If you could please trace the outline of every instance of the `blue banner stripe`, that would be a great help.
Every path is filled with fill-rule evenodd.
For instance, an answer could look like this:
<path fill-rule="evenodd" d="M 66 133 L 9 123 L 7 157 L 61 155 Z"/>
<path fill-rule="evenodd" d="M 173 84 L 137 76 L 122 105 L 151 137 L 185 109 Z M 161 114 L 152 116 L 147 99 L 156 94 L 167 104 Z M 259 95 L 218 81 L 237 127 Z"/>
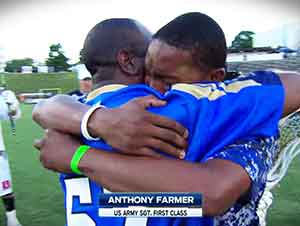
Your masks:
<path fill-rule="evenodd" d="M 103 208 L 123 207 L 134 206 L 162 207 L 201 207 L 202 203 L 202 197 L 200 193 L 110 193 L 106 194 L 100 194 L 99 201 L 99 205 Z"/>

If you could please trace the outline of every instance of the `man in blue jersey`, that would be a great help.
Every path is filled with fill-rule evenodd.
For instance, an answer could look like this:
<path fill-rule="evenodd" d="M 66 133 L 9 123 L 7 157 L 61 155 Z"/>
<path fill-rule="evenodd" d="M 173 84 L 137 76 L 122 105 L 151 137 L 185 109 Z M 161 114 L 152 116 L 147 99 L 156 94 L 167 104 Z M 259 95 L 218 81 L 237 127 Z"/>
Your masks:
<path fill-rule="evenodd" d="M 81 168 L 85 174 L 107 186 L 112 188 L 112 190 L 147 190 L 152 190 L 164 191 L 173 189 L 179 191 L 187 190 L 189 191 L 194 189 L 201 192 L 210 199 L 209 192 L 211 193 L 211 197 L 215 196 L 218 202 L 213 203 L 213 198 L 209 201 L 207 201 L 206 214 L 211 215 L 217 215 L 221 211 L 225 211 L 222 209 L 226 209 L 228 205 L 236 200 L 244 193 L 247 191 L 250 185 L 250 180 L 245 172 L 240 166 L 245 167 L 246 171 L 250 173 L 246 166 L 241 163 L 246 159 L 238 158 L 234 159 L 230 159 L 229 153 L 233 152 L 230 148 L 223 152 L 217 154 L 213 152 L 207 155 L 209 156 L 195 157 L 202 161 L 211 158 L 220 158 L 218 159 L 208 161 L 203 164 L 194 164 L 181 163 L 175 162 L 171 160 L 143 159 L 137 160 L 132 160 L 136 163 L 133 168 L 129 166 L 129 171 L 131 172 L 131 176 L 123 177 L 127 180 L 121 183 L 113 180 L 115 179 L 106 180 L 105 175 L 101 174 L 101 178 L 97 180 L 97 175 L 94 170 L 90 170 L 90 166 L 94 165 L 92 160 L 89 165 Z M 203 92 L 199 97 L 207 98 L 208 100 L 216 98 L 218 103 L 220 95 L 224 94 L 227 98 L 228 91 L 232 94 L 227 88 L 231 86 L 230 90 L 236 92 L 238 91 L 234 89 L 238 83 L 233 82 L 226 84 L 213 84 L 215 85 L 207 84 L 209 85 L 202 84 L 202 87 L 194 86 L 190 86 L 190 88 L 193 88 L 196 93 Z M 179 72 L 186 68 L 180 66 L 180 61 L 177 61 L 178 67 L 173 64 L 174 68 L 175 76 L 169 76 L 168 78 L 164 73 L 160 74 L 156 72 L 154 74 L 154 79 L 149 76 L 150 82 L 155 82 L 157 83 L 159 76 L 161 77 L 165 76 L 169 80 L 167 81 L 163 80 L 163 81 L 157 88 L 162 91 L 165 91 L 166 87 L 173 83 L 173 79 L 178 79 Z M 168 172 L 160 167 L 154 167 L 149 174 L 146 169 L 150 163 L 157 166 L 161 164 L 165 168 L 169 169 L 172 165 L 172 170 L 175 175 L 184 175 L 183 178 L 182 184 L 178 183 L 178 179 L 176 185 L 174 183 L 176 182 L 174 176 L 170 175 L 161 177 L 165 180 L 168 180 L 168 182 L 160 181 L 161 183 L 157 185 L 157 180 L 155 183 L 155 179 L 160 177 L 155 175 L 158 171 L 163 175 L 167 175 Z M 261 84 L 272 84 L 280 89 L 276 80 L 276 76 L 271 73 L 261 73 L 253 76 L 251 80 L 255 81 L 259 81 L 258 75 L 262 76 Z M 151 61 L 151 53 L 157 57 L 162 56 L 159 54 L 155 54 L 155 46 L 156 45 L 160 45 L 161 46 L 167 43 L 160 43 L 159 44 L 160 40 L 154 40 L 153 42 L 155 45 L 154 46 L 151 51 L 151 45 L 149 50 L 150 54 L 147 65 L 151 74 L 151 69 L 155 68 L 157 64 L 153 58 Z M 103 162 L 103 157 L 108 163 L 113 159 L 123 163 L 127 161 L 129 163 L 131 160 L 127 157 L 122 157 L 115 155 L 110 156 L 108 153 L 103 153 L 98 155 Z M 154 175 L 153 180 L 147 180 L 143 179 L 143 185 L 139 185 L 139 175 L 136 174 L 137 170 L 136 169 L 140 169 L 141 166 L 143 166 L 144 174 L 149 176 Z M 191 67 L 189 72 L 196 77 L 198 81 L 202 79 L 200 75 L 195 67 Z M 115 172 L 112 168 L 113 173 L 108 170 L 107 175 L 108 177 L 113 178 L 113 175 L 118 175 L 119 170 L 117 168 Z M 250 156 L 251 151 L 255 150 L 247 150 L 247 147 L 246 150 L 242 150 L 246 153 L 243 157 L 252 159 L 253 156 Z M 218 76 L 222 75 L 222 71 L 217 68 L 218 70 L 214 70 L 214 76 Z M 89 151 L 89 156 L 97 157 L 97 152 Z M 105 167 L 109 166 L 106 164 L 97 164 L 104 167 L 99 170 L 105 172 Z M 262 81 L 264 77 L 271 79 L 271 81 L 273 77 L 274 80 L 270 82 Z M 185 61 L 185 63 L 192 63 L 190 58 L 183 58 Z M 209 171 L 210 173 L 214 172 L 214 180 L 211 178 L 209 178 Z M 195 183 L 190 179 L 198 177 L 201 181 L 195 181 Z M 244 154 L 239 152 L 238 151 L 239 147 L 234 147 L 233 149 L 237 149 L 235 154 Z M 194 158 L 189 155 L 191 149 L 189 149 L 186 159 L 189 160 L 189 157 Z M 191 80 L 188 82 L 196 82 L 197 80 L 191 76 Z M 231 161 L 236 163 L 234 164 L 229 161 L 218 160 L 221 158 L 222 159 L 233 160 Z M 169 59 L 164 55 L 162 54 L 163 58 L 159 61 L 161 62 L 165 59 Z M 202 179 L 206 179 L 206 185 L 201 184 Z M 186 51 L 180 54 L 184 57 L 188 57 L 188 55 L 185 55 Z M 176 89 L 180 91 L 180 85 L 179 88 L 175 86 L 172 90 Z M 240 189 L 236 194 L 236 190 L 230 190 L 231 189 L 236 189 Z M 69 169 L 65 169 L 66 173 L 70 171 Z M 248 175 L 253 179 L 255 177 L 252 175 Z M 51 131 L 50 136 L 55 136 Z M 163 46 L 166 50 L 169 46 Z M 56 135 L 56 141 L 60 140 Z M 107 110 L 101 112 L 109 112 L 108 108 Z M 69 146 L 71 151 L 74 148 Z M 246 78 L 244 82 L 250 80 Z M 229 197 L 231 193 L 234 197 Z M 124 178 L 119 175 L 118 178 Z M 223 180 L 225 175 L 226 180 L 227 181 Z M 213 188 L 215 187 L 219 188 L 216 190 Z M 171 51 L 175 49 L 171 47 Z M 210 93 L 212 95 L 205 96 Z M 251 141 L 257 145 L 258 143 Z M 173 56 L 176 56 L 176 54 L 173 53 Z M 186 123 L 182 122 L 183 124 L 188 125 Z M 88 157 L 86 157 L 85 160 L 86 162 Z M 243 82 L 241 80 L 236 82 Z M 286 102 L 289 104 L 290 100 Z M 209 145 L 203 147 L 210 147 Z M 118 182 L 120 187 L 118 189 Z M 167 62 L 169 62 L 168 60 L 164 60 Z M 194 92 L 191 89 L 190 92 Z M 214 145 L 210 146 L 214 148 Z M 240 159 L 240 162 L 236 162 Z M 134 170 L 134 167 L 138 167 Z M 136 175 L 133 178 L 132 175 Z M 223 189 L 225 188 L 229 189 L 229 190 Z M 219 205 L 213 205 L 217 203 Z M 193 21 L 195 18 L 193 16 Z M 178 55 L 176 59 L 178 60 Z M 114 111 L 109 111 L 112 113 Z M 236 186 L 231 186 L 234 184 Z M 220 178 L 220 181 L 217 179 Z M 172 186 L 173 183 L 175 186 Z M 74 145 L 73 139 L 72 141 Z M 214 171 L 210 170 L 214 169 Z M 170 170 L 168 170 L 171 174 Z M 155 95 L 159 96 L 158 94 Z M 224 205 L 226 206 L 219 206 Z M 192 65 L 187 66 L 193 66 Z M 291 107 L 292 106 L 286 106 Z M 226 129 L 226 127 L 223 128 Z M 140 164 L 143 163 L 143 165 Z M 130 165 L 133 166 L 133 164 Z M 211 191 L 208 190 L 211 189 Z"/>

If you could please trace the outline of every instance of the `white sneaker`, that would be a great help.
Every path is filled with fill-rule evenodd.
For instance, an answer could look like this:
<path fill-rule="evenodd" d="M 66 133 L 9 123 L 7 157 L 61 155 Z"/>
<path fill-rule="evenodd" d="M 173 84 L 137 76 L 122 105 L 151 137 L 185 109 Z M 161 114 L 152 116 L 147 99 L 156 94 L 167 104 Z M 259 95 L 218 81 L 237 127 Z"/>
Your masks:
<path fill-rule="evenodd" d="M 16 223 L 11 224 L 13 223 L 7 223 L 7 225 L 5 226 L 23 226 L 18 222 Z"/>
<path fill-rule="evenodd" d="M 7 222 L 7 225 L 5 226 L 22 226 L 18 221 L 17 219 L 17 222 L 13 223 L 11 222 Z"/>
<path fill-rule="evenodd" d="M 16 210 L 12 210 L 14 211 L 6 212 L 6 226 L 22 226 L 19 222 L 16 216 Z"/>

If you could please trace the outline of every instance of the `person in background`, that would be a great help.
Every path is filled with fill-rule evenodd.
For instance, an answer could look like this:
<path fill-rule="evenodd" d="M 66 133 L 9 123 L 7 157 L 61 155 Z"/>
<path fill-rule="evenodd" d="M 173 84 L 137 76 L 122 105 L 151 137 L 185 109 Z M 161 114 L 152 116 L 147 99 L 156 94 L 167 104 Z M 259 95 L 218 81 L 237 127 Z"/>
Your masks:
<path fill-rule="evenodd" d="M 12 181 L 11 176 L 7 154 L 5 150 L 5 146 L 4 144 L 1 123 L 0 124 L 0 195 L 2 199 L 6 213 L 6 226 L 21 226 L 16 215 L 15 201 L 15 197 L 12 188 Z M 19 107 L 19 103 L 15 95 L 12 91 L 1 88 L 0 91 L 0 120 L 10 120 L 13 132 L 14 132 L 14 121 L 21 116 L 21 112 Z"/>
<path fill-rule="evenodd" d="M 92 77 L 88 70 L 86 68 L 84 64 L 80 64 L 75 67 L 75 69 L 79 82 L 79 89 L 69 92 L 68 95 L 70 95 L 75 98 L 79 101 L 83 101 L 83 100 L 86 96 L 92 89 L 93 84 L 92 83 Z"/>

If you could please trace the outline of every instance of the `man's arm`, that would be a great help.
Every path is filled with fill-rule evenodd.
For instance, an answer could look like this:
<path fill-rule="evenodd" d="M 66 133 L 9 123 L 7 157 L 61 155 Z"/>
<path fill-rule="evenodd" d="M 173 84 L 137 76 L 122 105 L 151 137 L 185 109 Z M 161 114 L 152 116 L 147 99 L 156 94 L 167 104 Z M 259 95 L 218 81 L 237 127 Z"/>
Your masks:
<path fill-rule="evenodd" d="M 229 161 L 223 160 L 211 160 L 203 164 L 190 163 L 186 161 L 167 159 L 156 159 L 145 157 L 132 157 L 103 151 L 94 149 L 90 149 L 85 155 L 78 166 L 84 174 L 101 185 L 112 191 L 165 192 L 201 192 L 204 196 L 204 214 L 214 216 L 221 214 L 234 204 L 233 203 L 250 188 L 250 179 L 248 175 L 242 167 Z M 48 131 L 45 139 L 38 142 L 35 145 L 41 152 L 40 160 L 46 168 L 61 172 L 71 173 L 69 165 L 73 155 L 80 143 L 77 139 L 68 135 L 53 131 Z"/>
<path fill-rule="evenodd" d="M 235 203 L 238 198 L 248 191 L 251 181 L 246 171 L 238 165 L 229 161 L 217 159 L 211 160 L 203 164 L 197 163 L 192 163 L 180 160 L 164 159 L 156 159 L 145 157 L 132 157 L 91 149 L 79 164 L 79 167 L 86 176 L 112 191 L 118 192 L 200 192 L 204 197 L 203 211 L 205 216 L 216 216 L 223 213 Z"/>
<path fill-rule="evenodd" d="M 177 122 L 161 116 L 153 114 L 145 110 L 149 106 L 161 106 L 166 103 L 151 96 L 136 99 L 129 102 L 118 108 L 110 109 L 100 109 L 93 113 L 88 123 L 88 127 L 92 128 L 92 134 L 103 139 L 115 149 L 123 152 L 129 154 L 157 156 L 158 154 L 152 150 L 160 150 L 177 157 L 181 157 L 187 145 L 187 130 Z M 80 124 L 83 116 L 90 107 L 75 100 L 71 97 L 66 95 L 58 95 L 37 104 L 34 109 L 32 115 L 33 119 L 41 126 L 48 129 L 55 129 L 65 133 L 76 135 L 80 135 Z"/>
<path fill-rule="evenodd" d="M 296 73 L 286 72 L 280 72 L 276 74 L 278 74 L 282 82 L 285 92 L 285 99 L 283 116 L 285 116 L 295 111 L 300 108 L 300 73 L 294 72 Z"/>
<path fill-rule="evenodd" d="M 83 116 L 90 107 L 90 106 L 81 103 L 76 101 L 73 97 L 66 95 L 57 95 L 55 96 L 40 102 L 36 104 L 33 110 L 32 115 L 33 120 L 39 124 L 42 128 L 47 129 L 56 129 L 62 132 L 71 134 L 76 135 L 80 135 L 80 126 L 81 120 Z"/>
<path fill-rule="evenodd" d="M 58 95 L 36 105 L 33 111 L 33 119 L 44 128 L 50 128 L 57 129 L 63 132 L 70 133 L 76 135 L 80 135 L 80 126 L 81 120 L 84 114 L 90 107 L 76 101 L 71 97 L 64 95 Z M 100 109 L 95 112 L 89 121 L 88 126 L 91 133 L 97 137 L 105 139 L 108 143 L 113 144 L 116 139 L 106 134 L 111 130 L 115 128 L 107 120 L 112 119 L 118 120 L 122 123 L 121 119 L 129 120 L 124 117 L 132 114 L 129 108 L 119 112 L 116 110 L 106 110 L 105 112 Z M 285 99 L 283 116 L 288 115 L 300 107 L 300 73 L 279 72 L 279 76 L 283 84 L 285 92 Z M 140 111 L 144 120 L 156 119 L 149 122 L 149 125 L 156 126 L 163 128 L 172 129 L 173 126 L 176 131 L 180 132 L 184 131 L 182 127 L 178 126 L 175 122 L 164 120 L 160 117 L 152 115 L 151 118 L 149 115 L 145 116 L 145 112 Z M 138 131 L 143 132 L 142 127 L 138 126 L 141 124 L 131 124 L 131 128 L 134 131 Z M 174 142 L 178 145 L 180 142 L 176 143 L 176 138 Z M 114 145 L 113 145 L 114 148 L 120 148 Z M 113 117 L 109 117 L 111 112 Z M 176 137 L 173 132 L 173 138 Z M 127 132 L 122 130 L 120 132 Z M 135 114 L 133 115 L 138 116 L 139 115 Z"/>

